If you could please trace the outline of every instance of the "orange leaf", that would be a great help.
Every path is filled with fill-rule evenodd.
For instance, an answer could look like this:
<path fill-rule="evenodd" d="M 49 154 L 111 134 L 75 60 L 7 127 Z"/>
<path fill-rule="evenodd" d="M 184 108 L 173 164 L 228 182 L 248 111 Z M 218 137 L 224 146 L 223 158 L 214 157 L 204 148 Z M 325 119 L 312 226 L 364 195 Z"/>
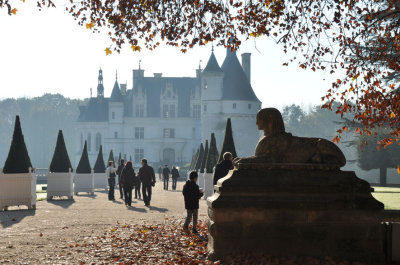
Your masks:
<path fill-rule="evenodd" d="M 132 45 L 131 47 L 134 52 L 138 51 L 139 53 L 141 51 L 141 47 L 139 46 Z"/>
<path fill-rule="evenodd" d="M 86 26 L 87 29 L 92 29 L 94 25 L 94 24 L 92 21 L 91 23 L 87 23 Z"/>
<path fill-rule="evenodd" d="M 398 165 L 397 168 L 397 172 L 400 176 L 400 165 Z"/>
<path fill-rule="evenodd" d="M 390 118 L 395 118 L 396 116 L 396 114 L 392 112 L 390 115 Z"/>
<path fill-rule="evenodd" d="M 16 15 L 16 14 L 18 10 L 15 8 L 11 10 L 11 13 L 15 15 Z"/>
<path fill-rule="evenodd" d="M 112 54 L 112 51 L 108 48 L 105 49 L 106 55 Z"/>

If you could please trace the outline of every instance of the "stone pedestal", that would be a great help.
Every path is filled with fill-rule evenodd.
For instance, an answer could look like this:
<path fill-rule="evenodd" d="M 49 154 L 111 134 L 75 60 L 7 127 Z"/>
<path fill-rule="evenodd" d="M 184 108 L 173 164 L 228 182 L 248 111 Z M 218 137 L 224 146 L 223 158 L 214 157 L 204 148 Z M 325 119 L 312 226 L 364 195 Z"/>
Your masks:
<path fill-rule="evenodd" d="M 239 165 L 239 169 L 231 170 L 226 177 L 218 181 L 215 194 L 207 200 L 208 204 L 209 226 L 209 239 L 208 248 L 211 259 L 218 259 L 232 253 L 260 253 L 283 257 L 295 256 L 330 257 L 342 260 L 354 260 L 379 263 L 384 260 L 383 241 L 383 230 L 380 219 L 380 214 L 383 210 L 383 204 L 372 197 L 370 185 L 365 181 L 357 178 L 354 172 L 313 168 L 299 165 L 294 165 L 290 167 L 282 166 L 266 166 L 262 169 L 256 169 Z"/>

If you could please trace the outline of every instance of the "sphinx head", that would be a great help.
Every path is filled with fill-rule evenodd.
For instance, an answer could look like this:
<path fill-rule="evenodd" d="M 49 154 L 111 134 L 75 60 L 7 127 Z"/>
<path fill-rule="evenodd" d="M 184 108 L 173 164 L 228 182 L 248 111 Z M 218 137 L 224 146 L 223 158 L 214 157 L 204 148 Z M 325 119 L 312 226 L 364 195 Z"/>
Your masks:
<path fill-rule="evenodd" d="M 278 110 L 274 108 L 266 108 L 259 110 L 257 114 L 257 120 L 256 124 L 258 125 L 258 129 L 264 131 L 264 135 L 268 136 L 275 135 L 283 134 L 285 131 L 285 129 L 282 116 L 279 110 Z"/>

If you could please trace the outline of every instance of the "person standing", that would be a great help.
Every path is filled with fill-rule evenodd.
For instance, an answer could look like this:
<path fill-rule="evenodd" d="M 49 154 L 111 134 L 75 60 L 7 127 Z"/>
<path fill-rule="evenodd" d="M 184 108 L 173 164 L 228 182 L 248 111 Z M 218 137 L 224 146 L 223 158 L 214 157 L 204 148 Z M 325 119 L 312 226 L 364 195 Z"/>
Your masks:
<path fill-rule="evenodd" d="M 120 163 L 118 167 L 116 172 L 118 176 L 118 180 L 120 193 L 120 199 L 121 199 L 125 198 L 123 196 L 123 184 L 121 182 L 121 174 L 123 169 L 125 165 L 124 164 L 124 159 L 122 159 L 121 158 Z"/>
<path fill-rule="evenodd" d="M 114 194 L 115 182 L 116 174 L 116 170 L 113 166 L 113 161 L 109 161 L 108 164 L 108 166 L 106 170 L 106 175 L 108 179 L 109 188 L 108 199 L 111 200 L 115 200 Z"/>
<path fill-rule="evenodd" d="M 218 164 L 216 166 L 213 178 L 213 182 L 215 186 L 216 185 L 218 180 L 224 177 L 228 174 L 229 170 L 233 169 L 233 165 L 232 160 L 233 158 L 232 153 L 228 152 L 225 152 L 223 155 L 223 160 Z"/>
<path fill-rule="evenodd" d="M 141 198 L 141 181 L 139 176 L 137 176 L 139 175 L 135 176 L 135 199 L 139 198 L 140 200 Z"/>
<path fill-rule="evenodd" d="M 134 186 L 135 180 L 135 172 L 133 168 L 132 163 L 131 161 L 128 161 L 123 169 L 121 173 L 121 181 L 123 189 L 125 201 L 125 205 L 131 206 L 132 198 L 132 190 Z"/>
<path fill-rule="evenodd" d="M 172 190 L 176 190 L 177 181 L 179 177 L 179 173 L 176 167 L 174 165 L 171 171 L 172 181 Z"/>
<path fill-rule="evenodd" d="M 166 166 L 165 164 L 165 166 L 162 173 L 163 175 L 164 186 L 164 190 L 168 190 L 168 186 L 169 178 L 170 171 L 167 164 Z"/>
<path fill-rule="evenodd" d="M 191 171 L 189 175 L 189 180 L 185 184 L 182 192 L 184 197 L 185 207 L 187 211 L 187 216 L 183 228 L 186 234 L 190 233 L 189 232 L 189 225 L 193 217 L 193 223 L 192 232 L 197 235 L 197 222 L 198 218 L 199 200 L 203 195 L 202 191 L 196 183 L 198 178 L 198 175 L 196 171 Z"/>
<path fill-rule="evenodd" d="M 150 206 L 151 197 L 152 193 L 152 186 L 155 186 L 156 181 L 155 178 L 155 174 L 153 168 L 147 164 L 147 159 L 143 158 L 145 159 L 142 159 L 142 166 L 139 170 L 139 176 L 142 183 L 142 193 L 145 206 Z"/>
<path fill-rule="evenodd" d="M 162 178 L 162 174 L 163 170 L 161 164 L 158 168 L 159 179 L 161 182 Z"/>

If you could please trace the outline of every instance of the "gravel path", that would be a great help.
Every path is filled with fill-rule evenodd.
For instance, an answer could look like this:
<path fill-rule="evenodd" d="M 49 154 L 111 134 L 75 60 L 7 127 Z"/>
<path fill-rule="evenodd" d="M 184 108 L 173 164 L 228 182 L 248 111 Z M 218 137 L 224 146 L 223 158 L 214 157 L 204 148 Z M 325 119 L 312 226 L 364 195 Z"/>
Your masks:
<path fill-rule="evenodd" d="M 96 192 L 94 197 L 82 195 L 74 196 L 74 201 L 60 200 L 48 201 L 38 201 L 36 210 L 27 210 L 23 207 L 10 207 L 9 211 L 0 212 L 0 225 L 1 229 L 0 244 L 0 264 L 61 264 L 65 263 L 74 264 L 79 260 L 76 253 L 69 251 L 71 243 L 81 242 L 110 230 L 112 226 L 127 224 L 161 224 L 170 219 L 183 220 L 185 215 L 182 191 L 183 182 L 179 182 L 176 191 L 164 191 L 162 183 L 158 182 L 153 190 L 153 195 L 150 207 L 145 207 L 142 200 L 134 200 L 131 208 L 127 208 L 120 198 L 113 202 L 107 200 L 107 194 L 103 191 Z M 206 221 L 207 210 L 206 202 L 203 198 L 200 202 L 199 219 Z M 116 199 L 120 192 L 116 189 Z M 57 256 L 57 261 L 53 258 Z"/>

